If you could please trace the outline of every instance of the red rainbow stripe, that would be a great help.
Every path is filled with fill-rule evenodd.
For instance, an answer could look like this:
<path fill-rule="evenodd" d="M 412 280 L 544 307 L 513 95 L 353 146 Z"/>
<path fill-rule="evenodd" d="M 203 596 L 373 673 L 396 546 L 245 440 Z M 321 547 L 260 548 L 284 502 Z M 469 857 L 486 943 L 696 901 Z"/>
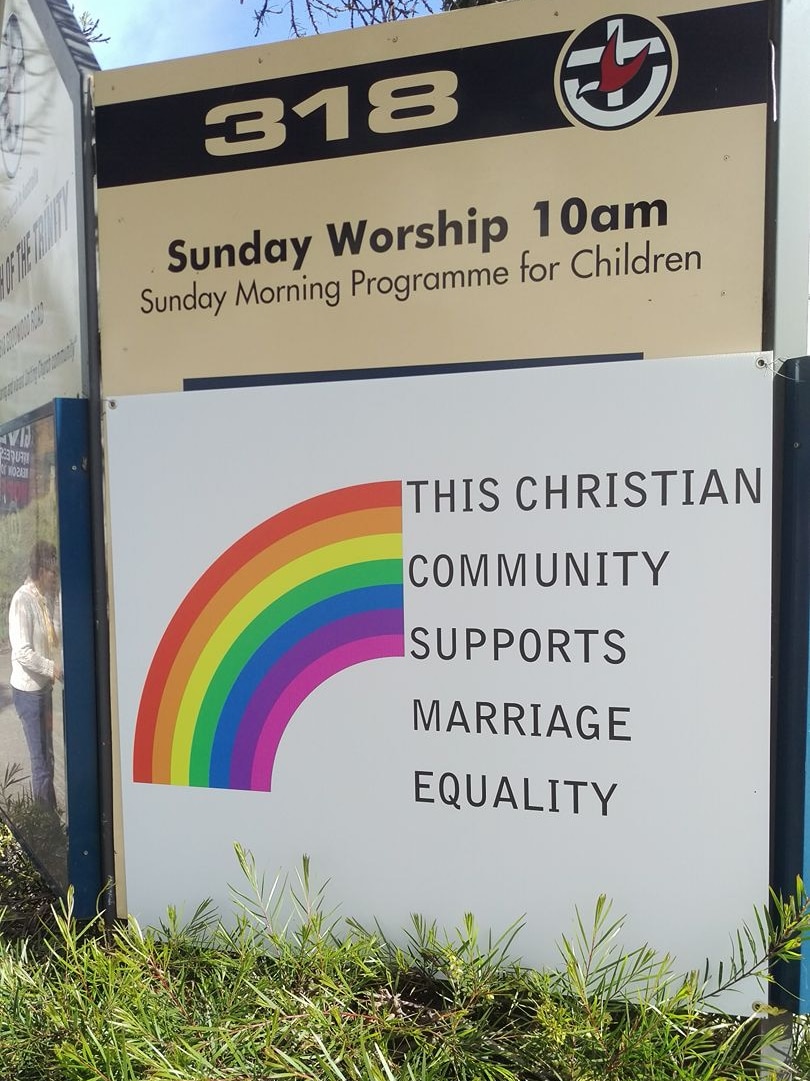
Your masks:
<path fill-rule="evenodd" d="M 354 656 L 402 656 L 402 497 L 400 480 L 351 486 L 319 495 L 293 506 L 266 520 L 232 545 L 204 572 L 183 600 L 162 636 L 146 677 L 137 717 L 133 754 L 133 776 L 136 781 L 173 784 L 224 784 L 213 777 L 253 775 L 253 768 L 232 771 L 229 763 L 208 762 L 215 753 L 230 755 L 246 741 L 233 726 L 240 723 L 233 707 L 264 656 L 275 657 L 279 649 L 330 649 L 330 619 L 345 629 L 347 620 L 337 620 L 338 607 L 362 614 L 365 645 Z M 266 774 L 268 740 L 256 729 L 256 709 L 283 694 L 284 685 L 267 690 L 273 672 L 260 672 L 262 690 L 253 694 L 250 746 L 263 756 Z M 275 703 L 271 724 L 279 736 L 285 723 Z M 233 779 L 227 787 L 252 787 Z M 341 640 L 342 657 L 353 653 Z M 195 749 L 195 770 L 191 769 L 192 745 Z M 377 646 L 367 636 L 379 633 Z M 276 657 L 280 678 L 284 667 Z"/>

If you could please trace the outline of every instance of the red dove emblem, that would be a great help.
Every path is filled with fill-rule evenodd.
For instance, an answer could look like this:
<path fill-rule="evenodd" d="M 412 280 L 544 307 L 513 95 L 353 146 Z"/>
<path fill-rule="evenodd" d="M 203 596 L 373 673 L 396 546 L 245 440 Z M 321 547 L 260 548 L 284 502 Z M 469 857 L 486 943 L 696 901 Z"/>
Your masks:
<path fill-rule="evenodd" d="M 619 32 L 618 26 L 613 32 L 604 49 L 600 63 L 600 79 L 597 83 L 593 83 L 580 87 L 577 98 L 586 92 L 596 90 L 607 93 L 618 91 L 627 85 L 639 71 L 646 60 L 650 50 L 649 42 L 644 46 L 637 55 L 623 64 L 619 63 L 617 59 L 617 43 Z"/>

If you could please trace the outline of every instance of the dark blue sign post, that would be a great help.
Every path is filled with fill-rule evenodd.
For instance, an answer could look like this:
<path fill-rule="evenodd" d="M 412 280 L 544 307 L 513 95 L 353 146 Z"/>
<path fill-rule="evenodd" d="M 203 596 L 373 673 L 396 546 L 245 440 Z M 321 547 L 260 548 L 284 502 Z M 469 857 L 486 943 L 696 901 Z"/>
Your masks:
<path fill-rule="evenodd" d="M 783 458 L 781 557 L 778 585 L 779 608 L 776 613 L 777 703 L 773 763 L 773 855 L 772 882 L 785 896 L 795 891 L 797 875 L 810 882 L 810 765 L 808 761 L 810 709 L 808 666 L 810 654 L 810 357 L 789 360 L 781 370 L 784 408 L 784 436 L 781 451 Z M 782 1006 L 801 1013 L 810 1012 L 810 943 L 805 943 L 800 964 L 788 967 L 776 973 Z"/>

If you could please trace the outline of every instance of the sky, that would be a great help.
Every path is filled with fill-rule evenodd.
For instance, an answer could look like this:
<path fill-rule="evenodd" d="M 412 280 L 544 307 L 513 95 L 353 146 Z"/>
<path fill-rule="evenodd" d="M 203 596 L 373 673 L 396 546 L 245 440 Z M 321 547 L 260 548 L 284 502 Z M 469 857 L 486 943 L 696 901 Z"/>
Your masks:
<path fill-rule="evenodd" d="M 100 20 L 99 30 L 111 39 L 109 44 L 93 44 L 93 50 L 102 69 L 120 67 L 249 46 L 264 42 L 283 40 L 289 37 L 289 18 L 285 15 L 275 16 L 258 37 L 254 37 L 253 11 L 257 4 L 254 0 L 200 0 L 74 0 L 76 14 L 86 10 Z"/>

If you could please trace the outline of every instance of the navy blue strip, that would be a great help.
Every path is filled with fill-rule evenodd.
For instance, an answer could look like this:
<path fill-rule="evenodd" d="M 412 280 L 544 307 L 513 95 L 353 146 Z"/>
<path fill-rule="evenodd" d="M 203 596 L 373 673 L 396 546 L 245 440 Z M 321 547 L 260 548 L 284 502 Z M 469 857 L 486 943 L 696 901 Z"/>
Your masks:
<path fill-rule="evenodd" d="M 64 679 L 64 724 L 68 827 L 68 879 L 74 889 L 74 913 L 79 919 L 96 916 L 101 890 L 100 847 L 100 810 L 98 776 L 98 743 L 95 672 L 95 620 L 94 616 L 89 474 L 87 470 L 89 405 L 84 399 L 56 399 L 55 406 L 56 461 L 62 598 Z"/>
<path fill-rule="evenodd" d="M 511 370 L 571 365 L 633 361 L 644 360 L 643 353 L 632 353 L 542 358 L 448 364 L 397 366 L 340 370 L 329 370 L 189 378 L 183 380 L 183 389 L 189 391 L 251 387 L 274 385 L 288 385 L 389 378 L 397 378 L 466 372 Z"/>

